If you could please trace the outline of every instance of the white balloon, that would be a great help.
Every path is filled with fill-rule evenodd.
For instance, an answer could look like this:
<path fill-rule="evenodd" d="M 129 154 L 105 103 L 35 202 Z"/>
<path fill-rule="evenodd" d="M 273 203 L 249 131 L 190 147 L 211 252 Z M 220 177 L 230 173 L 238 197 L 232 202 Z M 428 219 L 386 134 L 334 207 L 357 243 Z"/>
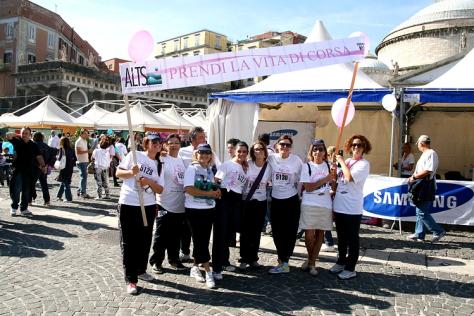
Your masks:
<path fill-rule="evenodd" d="M 396 97 L 392 94 L 388 94 L 384 96 L 382 100 L 382 104 L 385 110 L 391 112 L 395 110 L 397 106 L 397 101 Z"/>
<path fill-rule="evenodd" d="M 340 126 L 341 128 L 343 119 L 346 106 L 347 98 L 340 98 L 334 102 L 331 109 L 331 115 L 334 122 L 339 128 Z M 354 117 L 355 113 L 355 108 L 352 102 L 350 102 L 344 126 L 346 126 L 351 122 Z"/>

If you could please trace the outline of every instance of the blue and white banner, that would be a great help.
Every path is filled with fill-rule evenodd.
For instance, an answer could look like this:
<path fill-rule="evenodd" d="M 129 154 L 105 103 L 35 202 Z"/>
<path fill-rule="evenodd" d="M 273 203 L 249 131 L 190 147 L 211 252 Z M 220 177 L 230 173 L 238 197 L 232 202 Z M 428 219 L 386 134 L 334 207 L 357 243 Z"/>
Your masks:
<path fill-rule="evenodd" d="M 371 175 L 367 180 L 364 186 L 364 215 L 373 217 L 389 219 L 401 219 L 405 221 L 416 221 L 415 207 L 408 199 L 408 188 L 407 179 L 394 178 Z M 432 215 L 438 223 L 465 225 L 474 225 L 474 182 L 438 180 L 437 185 L 436 198 L 433 202 L 431 210 Z"/>

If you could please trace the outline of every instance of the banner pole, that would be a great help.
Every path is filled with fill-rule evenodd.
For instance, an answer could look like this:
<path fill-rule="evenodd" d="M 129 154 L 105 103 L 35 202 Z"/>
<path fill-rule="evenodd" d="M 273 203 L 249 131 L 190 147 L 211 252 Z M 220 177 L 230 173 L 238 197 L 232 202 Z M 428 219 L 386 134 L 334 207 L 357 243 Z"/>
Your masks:
<path fill-rule="evenodd" d="M 133 164 L 136 165 L 137 163 L 136 148 L 131 119 L 130 107 L 129 104 L 128 95 L 124 95 L 124 101 L 127 117 L 127 121 L 128 125 L 130 145 L 132 156 Z M 136 178 L 136 179 L 138 191 L 138 194 L 142 218 L 144 226 L 147 227 L 148 225 L 145 209 L 144 205 L 144 201 L 142 189 L 141 185 L 138 182 L 138 174 Z"/>

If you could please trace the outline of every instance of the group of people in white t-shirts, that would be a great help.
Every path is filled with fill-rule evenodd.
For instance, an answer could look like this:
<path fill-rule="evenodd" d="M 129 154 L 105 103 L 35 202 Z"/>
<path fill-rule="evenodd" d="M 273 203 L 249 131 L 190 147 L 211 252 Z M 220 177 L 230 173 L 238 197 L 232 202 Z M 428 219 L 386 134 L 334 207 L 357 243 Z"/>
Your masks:
<path fill-rule="evenodd" d="M 362 189 L 369 172 L 370 164 L 363 156 L 372 150 L 369 142 L 363 135 L 354 135 L 347 140 L 344 148 L 351 156 L 347 160 L 336 154 L 334 163 L 329 162 L 324 140 L 314 140 L 309 147 L 307 164 L 291 152 L 293 141 L 289 135 L 280 136 L 275 147 L 277 153 L 269 153 L 264 143 L 257 141 L 250 146 L 244 142 L 239 142 L 234 146 L 235 154 L 230 160 L 220 164 L 211 148 L 205 141 L 204 129 L 191 130 L 191 146 L 180 148 L 181 138 L 176 134 L 171 134 L 162 143 L 158 134 L 148 132 L 143 141 L 144 152 L 136 152 L 137 164 L 133 163 L 132 155 L 128 154 L 118 166 L 117 176 L 123 179 L 119 202 L 119 213 L 123 262 L 128 294 L 137 294 L 137 280 L 151 281 L 155 278 L 146 271 L 149 262 L 154 273 L 164 273 L 163 262 L 167 253 L 169 265 L 176 270 L 188 269 L 181 262 L 180 251 L 183 243 L 181 233 L 183 227 L 187 227 L 191 233 L 193 244 L 193 265 L 190 270 L 190 277 L 212 289 L 223 277 L 223 272 L 236 270 L 235 266 L 231 264 L 229 248 L 235 238 L 235 232 L 240 232 L 240 262 L 239 267 L 242 271 L 260 266 L 258 256 L 261 232 L 267 210 L 267 186 L 272 183 L 271 218 L 273 237 L 277 252 L 277 264 L 268 270 L 270 274 L 289 273 L 289 261 L 294 249 L 298 227 L 304 229 L 308 258 L 301 267 L 315 277 L 318 273 L 316 262 L 323 239 L 324 231 L 331 230 L 334 216 L 338 238 L 338 260 L 330 270 L 341 279 L 349 279 L 356 276 L 355 267 L 359 253 L 359 231 L 363 200 Z M 144 227 L 137 186 L 141 186 L 148 226 Z M 212 233 L 212 254 L 209 248 Z"/>

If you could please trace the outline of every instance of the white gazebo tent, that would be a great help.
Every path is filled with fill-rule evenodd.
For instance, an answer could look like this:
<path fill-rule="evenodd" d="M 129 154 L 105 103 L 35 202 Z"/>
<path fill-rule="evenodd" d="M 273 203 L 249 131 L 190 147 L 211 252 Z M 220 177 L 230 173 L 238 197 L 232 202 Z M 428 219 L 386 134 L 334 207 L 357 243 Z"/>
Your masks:
<path fill-rule="evenodd" d="M 180 115 L 177 111 L 174 106 L 170 108 L 165 110 L 162 110 L 155 114 L 157 118 L 175 125 L 176 127 L 177 128 L 190 130 L 193 126 L 193 124 L 192 124 Z"/>
<path fill-rule="evenodd" d="M 79 123 L 92 123 L 94 127 L 98 121 L 104 116 L 111 113 L 111 112 L 104 109 L 98 106 L 96 102 L 93 102 L 93 104 L 91 108 L 86 112 L 84 114 L 77 118 L 75 118 L 75 121 Z"/>

